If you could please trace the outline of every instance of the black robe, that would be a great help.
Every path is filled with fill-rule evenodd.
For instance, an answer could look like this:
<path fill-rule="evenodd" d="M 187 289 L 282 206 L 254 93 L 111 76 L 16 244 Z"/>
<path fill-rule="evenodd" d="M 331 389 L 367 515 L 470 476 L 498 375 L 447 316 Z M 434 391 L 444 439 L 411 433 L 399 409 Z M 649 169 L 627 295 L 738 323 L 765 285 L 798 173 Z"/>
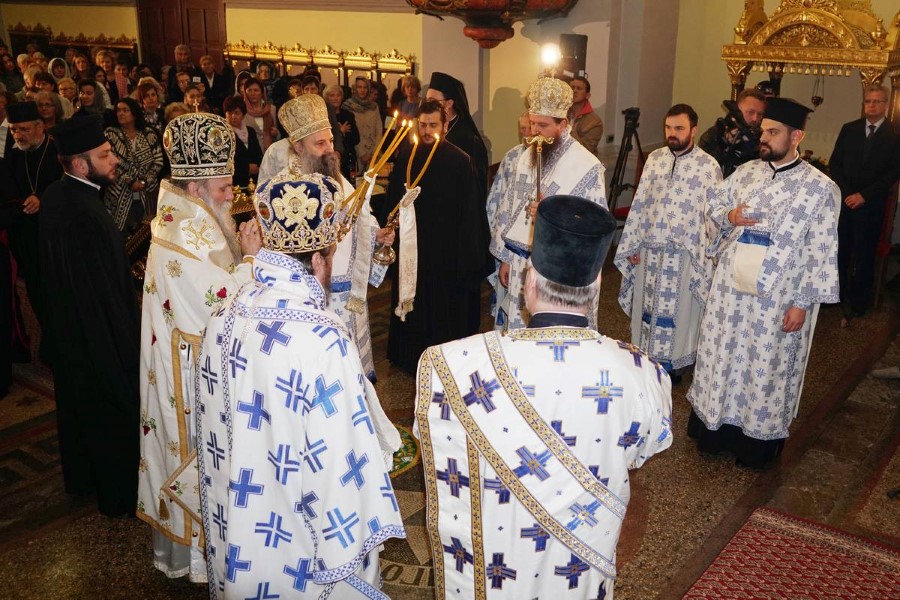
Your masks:
<path fill-rule="evenodd" d="M 54 375 L 60 448 L 66 492 L 82 494 L 96 491 L 100 513 L 112 516 L 133 513 L 136 508 L 139 453 L 140 402 L 139 391 L 140 315 L 123 238 L 103 204 L 99 190 L 69 176 L 65 176 L 45 191 L 40 212 L 40 262 L 45 294 L 54 300 L 45 306 L 44 342 Z"/>
<path fill-rule="evenodd" d="M 468 156 L 452 144 L 442 140 L 420 184 L 422 192 L 415 202 L 418 251 L 417 285 L 413 311 L 407 314 L 405 323 L 394 314 L 399 294 L 399 277 L 397 267 L 393 268 L 391 314 L 388 344 L 388 357 L 391 362 L 409 373 L 414 373 L 421 354 L 429 346 L 468 336 L 478 332 L 480 323 L 480 283 L 494 267 L 488 248 L 490 236 L 483 199 L 478 195 L 477 175 Z M 399 202 L 405 190 L 405 175 L 412 146 L 405 142 L 392 171 L 388 192 L 389 204 L 391 208 Z M 415 179 L 424 164 L 431 147 L 420 145 L 414 158 L 411 178 Z M 394 245 L 399 254 L 399 234 Z"/>
<path fill-rule="evenodd" d="M 445 138 L 470 157 L 477 176 L 477 193 L 483 204 L 487 201 L 488 158 L 486 148 L 480 134 L 471 119 L 460 115 L 449 124 L 449 129 Z"/>
<path fill-rule="evenodd" d="M 233 185 L 237 185 L 243 188 L 248 187 L 250 178 L 249 169 L 250 164 L 256 164 L 258 168 L 264 155 L 255 132 L 252 128 L 247 127 L 248 141 L 246 145 L 237 137 L 235 143 Z M 252 176 L 258 184 L 258 173 Z"/>

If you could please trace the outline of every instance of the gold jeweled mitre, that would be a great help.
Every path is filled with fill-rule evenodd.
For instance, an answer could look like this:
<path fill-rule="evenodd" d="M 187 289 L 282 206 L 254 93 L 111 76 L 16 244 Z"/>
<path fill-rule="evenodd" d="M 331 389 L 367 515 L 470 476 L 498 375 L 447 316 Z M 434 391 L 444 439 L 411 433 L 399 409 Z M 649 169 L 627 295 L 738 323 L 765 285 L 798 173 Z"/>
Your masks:
<path fill-rule="evenodd" d="M 573 95 L 571 88 L 566 82 L 555 78 L 541 77 L 530 85 L 527 95 L 527 106 L 530 114 L 559 118 L 567 118 L 569 109 L 572 105 Z"/>
<path fill-rule="evenodd" d="M 329 177 L 317 173 L 293 177 L 288 171 L 283 171 L 257 189 L 255 196 L 255 206 L 263 234 L 263 242 L 266 249 L 277 252 L 292 253 L 310 252 L 323 249 L 337 242 L 339 226 L 345 215 L 340 210 L 343 195 L 340 183 Z"/>
<path fill-rule="evenodd" d="M 278 117 L 279 121 L 288 133 L 291 142 L 295 142 L 311 134 L 331 128 L 326 105 L 322 97 L 315 94 L 305 94 L 288 101 L 278 110 Z"/>
<path fill-rule="evenodd" d="M 233 176 L 234 169 L 235 135 L 230 125 L 222 117 L 209 113 L 189 113 L 175 118 L 167 125 L 163 137 L 163 145 L 171 164 L 171 179 L 205 179 Z"/>

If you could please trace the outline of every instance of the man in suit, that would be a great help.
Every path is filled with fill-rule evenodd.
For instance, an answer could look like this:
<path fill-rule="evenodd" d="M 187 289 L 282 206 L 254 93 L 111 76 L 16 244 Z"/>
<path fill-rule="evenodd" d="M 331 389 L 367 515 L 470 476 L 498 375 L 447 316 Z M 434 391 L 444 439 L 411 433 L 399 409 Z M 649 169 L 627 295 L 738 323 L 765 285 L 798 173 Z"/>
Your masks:
<path fill-rule="evenodd" d="M 864 314 L 869 305 L 874 274 L 874 259 L 885 210 L 885 205 L 891 188 L 900 173 L 900 144 L 890 122 L 885 119 L 889 94 L 883 86 L 873 85 L 867 87 L 864 93 L 864 117 L 845 124 L 840 132 L 830 159 L 831 176 L 840 188 L 843 205 L 838 224 L 839 249 L 838 258 L 842 307 L 847 321 Z"/>
<path fill-rule="evenodd" d="M 216 114 L 223 114 L 222 107 L 223 101 L 233 93 L 233 83 L 229 78 L 215 71 L 215 63 L 212 57 L 208 55 L 205 55 L 200 58 L 200 74 L 194 76 L 200 78 L 200 82 L 204 84 L 206 88 L 205 96 L 212 111 Z"/>

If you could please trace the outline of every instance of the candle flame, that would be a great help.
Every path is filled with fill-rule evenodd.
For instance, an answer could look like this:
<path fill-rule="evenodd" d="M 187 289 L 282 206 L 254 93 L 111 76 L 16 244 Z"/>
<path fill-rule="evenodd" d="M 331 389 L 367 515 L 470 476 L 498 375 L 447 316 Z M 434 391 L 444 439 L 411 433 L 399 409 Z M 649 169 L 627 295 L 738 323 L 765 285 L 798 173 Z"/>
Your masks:
<path fill-rule="evenodd" d="M 440 139 L 440 135 L 436 133 L 435 135 L 434 133 L 435 142 L 439 141 Z"/>
<path fill-rule="evenodd" d="M 418 143 L 418 139 L 416 134 L 413 134 L 413 140 L 414 144 L 416 144 Z"/>
<path fill-rule="evenodd" d="M 393 117 L 396 119 L 399 115 L 399 111 L 397 110 L 395 110 L 393 114 Z"/>

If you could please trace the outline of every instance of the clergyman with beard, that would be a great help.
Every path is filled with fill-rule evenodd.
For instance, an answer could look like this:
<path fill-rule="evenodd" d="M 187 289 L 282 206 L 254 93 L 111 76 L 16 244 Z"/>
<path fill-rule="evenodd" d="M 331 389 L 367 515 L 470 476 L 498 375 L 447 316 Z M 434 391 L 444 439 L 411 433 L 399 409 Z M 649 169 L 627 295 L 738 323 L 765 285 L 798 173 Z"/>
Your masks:
<path fill-rule="evenodd" d="M 235 137 L 231 126 L 221 117 L 207 113 L 190 113 L 171 120 L 164 133 L 163 142 L 171 167 L 171 177 L 161 183 L 157 214 L 151 224 L 152 238 L 145 272 L 142 308 L 140 375 L 141 416 L 140 435 L 136 424 L 134 434 L 142 442 L 137 516 L 153 526 L 154 565 L 169 577 L 188 576 L 191 581 L 206 581 L 206 567 L 199 534 L 201 530 L 196 459 L 191 452 L 196 446 L 194 418 L 194 376 L 201 335 L 212 313 L 252 277 L 253 259 L 263 242 L 257 220 L 242 223 L 239 237 L 231 214 Z"/>
<path fill-rule="evenodd" d="M 700 323 L 713 271 L 713 263 L 706 255 L 711 227 L 705 216 L 707 194 L 723 177 L 715 159 L 694 144 L 699 119 L 693 108 L 685 104 L 676 104 L 665 114 L 664 125 L 667 146 L 653 151 L 648 158 L 619 243 L 614 262 L 623 275 L 618 302 L 631 320 L 631 341 L 670 373 L 674 383 L 678 383 L 682 371 L 695 362 Z"/>
<path fill-rule="evenodd" d="M 86 117 L 68 120 L 51 129 L 65 174 L 45 190 L 39 213 L 39 254 L 43 292 L 53 301 L 46 304 L 42 325 L 44 350 L 53 371 L 60 453 L 66 492 L 84 496 L 95 494 L 100 513 L 111 516 L 134 514 L 136 502 L 139 443 L 136 433 L 140 421 L 138 384 L 140 319 L 131 270 L 122 236 L 105 207 L 99 189 L 115 180 L 118 160 L 104 136 L 101 117 Z"/>
<path fill-rule="evenodd" d="M 527 95 L 531 136 L 540 135 L 553 141 L 543 145 L 541 190 L 537 190 L 537 157 L 535 145 L 521 153 L 513 169 L 502 172 L 509 181 L 498 184 L 495 180 L 494 186 L 504 190 L 494 215 L 490 251 L 499 262 L 498 275 L 500 284 L 494 326 L 500 330 L 525 327 L 528 319 L 525 309 L 524 294 L 524 279 L 531 251 L 536 207 L 541 198 L 552 195 L 576 195 L 606 207 L 604 168 L 597 158 L 571 136 L 567 115 L 572 103 L 573 95 L 571 87 L 560 79 L 541 77 L 530 85 Z M 588 311 L 589 326 L 596 329 L 596 297 L 592 309 Z"/>
<path fill-rule="evenodd" d="M 329 309 L 340 316 L 357 345 L 365 374 L 371 381 L 375 382 L 375 374 L 366 297 L 368 285 L 380 286 L 387 270 L 371 261 L 376 246 L 382 244 L 393 245 L 395 234 L 392 228 L 380 228 L 366 201 L 352 230 L 339 242 L 334 256 L 329 294 Z M 334 151 L 333 140 L 328 111 L 323 98 L 315 94 L 304 94 L 283 104 L 278 113 L 279 121 L 288 133 L 289 146 L 282 170 L 279 175 L 297 178 L 302 175 L 317 174 L 328 176 L 341 183 L 343 197 L 348 197 L 353 191 L 353 186 L 341 174 L 339 157 Z"/>
<path fill-rule="evenodd" d="M 693 408 L 687 433 L 697 440 L 700 452 L 731 451 L 740 466 L 759 469 L 771 463 L 780 454 L 797 410 L 819 305 L 839 302 L 837 221 L 841 199 L 837 185 L 798 155 L 809 108 L 786 98 L 769 98 L 760 141 L 760 159 L 743 164 L 708 195 L 706 212 L 719 231 L 707 250 L 718 260 L 702 322 L 693 382 L 687 397 Z"/>

